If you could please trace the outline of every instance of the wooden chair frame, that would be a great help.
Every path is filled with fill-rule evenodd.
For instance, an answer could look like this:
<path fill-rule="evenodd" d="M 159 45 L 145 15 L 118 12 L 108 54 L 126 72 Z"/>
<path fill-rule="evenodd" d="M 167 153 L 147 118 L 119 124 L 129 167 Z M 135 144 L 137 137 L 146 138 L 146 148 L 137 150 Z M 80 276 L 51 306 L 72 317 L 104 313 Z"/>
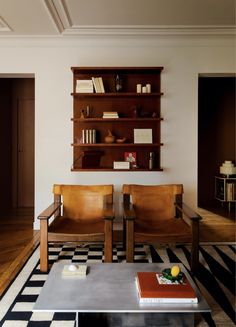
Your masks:
<path fill-rule="evenodd" d="M 175 202 L 174 204 L 176 213 L 174 219 L 183 219 L 191 228 L 191 259 L 190 263 L 191 271 L 194 272 L 197 270 L 199 262 L 199 221 L 203 218 L 195 212 L 185 204 L 182 201 L 182 194 L 177 194 L 175 198 Z M 131 194 L 123 193 L 123 242 L 126 248 L 126 262 L 133 262 L 134 258 L 135 231 L 135 220 L 137 219 L 135 211 L 135 206 L 131 202 Z M 158 235 L 154 237 L 149 237 L 147 234 L 147 237 L 139 238 L 140 241 L 150 244 L 158 244 Z M 168 239 L 168 235 L 166 235 L 166 243 L 172 243 Z"/>
<path fill-rule="evenodd" d="M 40 221 L 40 269 L 43 273 L 48 271 L 48 242 L 74 242 L 78 243 L 91 242 L 104 242 L 104 262 L 112 262 L 112 256 L 113 234 L 113 221 L 115 216 L 114 211 L 113 198 L 113 194 L 106 195 L 104 196 L 103 207 L 102 219 L 104 219 L 104 233 L 79 234 L 53 233 L 49 233 L 49 221 L 52 217 L 55 219 L 61 215 L 61 208 L 63 204 L 61 200 L 61 195 L 54 194 L 54 202 L 37 217 Z"/>

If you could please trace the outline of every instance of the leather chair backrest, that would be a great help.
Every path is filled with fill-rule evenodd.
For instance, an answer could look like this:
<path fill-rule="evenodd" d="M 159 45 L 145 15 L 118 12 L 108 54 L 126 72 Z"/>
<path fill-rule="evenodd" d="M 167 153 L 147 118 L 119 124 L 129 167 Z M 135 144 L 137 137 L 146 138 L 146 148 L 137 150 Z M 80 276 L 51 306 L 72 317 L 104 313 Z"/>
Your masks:
<path fill-rule="evenodd" d="M 175 216 L 175 211 L 174 204 L 176 195 L 182 195 L 183 191 L 183 184 L 155 185 L 146 185 L 124 184 L 123 187 L 123 194 L 130 194 L 138 220 L 145 221 L 146 224 L 148 220 L 152 224 L 150 225 L 155 225 L 155 221 L 171 219 Z"/>
<path fill-rule="evenodd" d="M 102 218 L 102 211 L 104 202 L 104 198 L 107 203 L 112 203 L 113 199 L 113 185 L 61 185 L 55 184 L 53 188 L 53 194 L 62 196 L 63 208 L 63 216 L 73 219 L 80 220 L 97 220 Z"/>

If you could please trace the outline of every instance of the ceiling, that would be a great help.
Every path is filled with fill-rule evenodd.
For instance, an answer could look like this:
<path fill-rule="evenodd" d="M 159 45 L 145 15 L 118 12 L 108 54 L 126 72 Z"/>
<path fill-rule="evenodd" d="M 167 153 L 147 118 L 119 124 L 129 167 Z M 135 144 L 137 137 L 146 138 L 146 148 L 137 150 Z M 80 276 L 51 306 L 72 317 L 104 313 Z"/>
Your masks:
<path fill-rule="evenodd" d="M 236 0 L 0 0 L 0 36 L 61 36 L 91 34 L 168 34 L 182 33 L 193 34 L 235 34 L 235 6 Z"/>

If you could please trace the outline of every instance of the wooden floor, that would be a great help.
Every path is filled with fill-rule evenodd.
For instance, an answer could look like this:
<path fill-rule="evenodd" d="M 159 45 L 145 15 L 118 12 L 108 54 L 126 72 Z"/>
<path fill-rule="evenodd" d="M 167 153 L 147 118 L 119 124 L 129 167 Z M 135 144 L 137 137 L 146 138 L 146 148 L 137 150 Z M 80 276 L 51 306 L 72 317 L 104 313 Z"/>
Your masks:
<path fill-rule="evenodd" d="M 236 228 L 235 211 L 228 212 L 227 208 L 222 208 L 216 207 L 218 208 L 204 209 L 199 207 L 197 211 L 203 218 L 200 223 L 200 242 L 236 242 Z"/>
<path fill-rule="evenodd" d="M 1 233 L 0 244 L 0 297 L 2 296 L 6 288 L 8 287 L 33 251 L 39 243 L 39 231 L 33 231 L 33 225 L 34 215 L 32 209 L 19 209 L 15 210 L 8 214 L 0 217 L 0 229 Z"/>
<path fill-rule="evenodd" d="M 0 244 L 0 298 L 4 293 L 4 292 L 27 260 L 30 255 L 39 243 L 39 231 L 33 231 L 33 225 L 34 215 L 32 209 L 13 210 L 10 214 L 0 217 L 0 229 L 1 233 Z M 230 215 L 225 212 L 214 213 L 208 210 L 199 208 L 198 212 L 203 218 L 200 225 L 200 242 L 235 242 L 235 219 L 232 213 Z M 121 232 L 121 226 L 118 226 L 117 232 Z"/>

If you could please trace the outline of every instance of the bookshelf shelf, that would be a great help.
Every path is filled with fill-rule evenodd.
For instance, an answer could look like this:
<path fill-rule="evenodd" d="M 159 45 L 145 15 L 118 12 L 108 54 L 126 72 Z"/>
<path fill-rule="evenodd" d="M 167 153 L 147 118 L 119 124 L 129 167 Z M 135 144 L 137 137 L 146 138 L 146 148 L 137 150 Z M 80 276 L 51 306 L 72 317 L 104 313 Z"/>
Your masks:
<path fill-rule="evenodd" d="M 225 176 L 221 175 L 223 176 L 215 176 L 215 198 L 219 201 L 221 201 L 222 205 L 227 202 L 229 213 L 231 210 L 231 205 L 236 202 L 236 177 L 235 175 L 229 176 Z"/>
<path fill-rule="evenodd" d="M 156 169 L 158 168 L 150 170 L 137 168 L 138 169 L 120 169 L 108 168 L 104 168 L 100 167 L 99 170 L 104 171 L 127 172 L 142 172 L 146 171 L 151 172 L 163 171 L 163 169 L 162 168 Z M 70 170 L 74 172 L 89 171 L 94 171 L 94 168 L 88 169 L 90 168 L 73 168 Z"/>
<path fill-rule="evenodd" d="M 123 122 L 141 122 L 148 121 L 146 122 L 154 121 L 158 121 L 156 122 L 163 120 L 163 118 L 71 118 L 71 121 L 76 122 L 85 123 L 98 122 L 102 122 L 104 123 L 113 121 L 112 122 L 122 123 Z"/>
<path fill-rule="evenodd" d="M 111 147 L 119 148 L 120 147 L 129 147 L 127 148 L 134 147 L 138 147 L 138 148 L 142 147 L 146 148 L 147 147 L 158 147 L 163 146 L 163 143 L 150 143 L 144 144 L 126 143 L 96 143 L 92 144 L 86 143 L 72 143 L 71 145 L 75 147 Z"/>
<path fill-rule="evenodd" d="M 105 97 L 103 98 L 110 97 L 114 97 L 121 98 L 125 97 L 125 98 L 129 97 L 142 98 L 146 98 L 159 97 L 163 95 L 163 93 L 138 93 L 134 92 L 124 93 L 125 92 L 119 93 L 112 92 L 100 93 L 78 93 L 74 92 L 76 93 L 71 93 L 72 96 L 77 98 L 84 97 L 90 98 L 91 97 Z"/>

